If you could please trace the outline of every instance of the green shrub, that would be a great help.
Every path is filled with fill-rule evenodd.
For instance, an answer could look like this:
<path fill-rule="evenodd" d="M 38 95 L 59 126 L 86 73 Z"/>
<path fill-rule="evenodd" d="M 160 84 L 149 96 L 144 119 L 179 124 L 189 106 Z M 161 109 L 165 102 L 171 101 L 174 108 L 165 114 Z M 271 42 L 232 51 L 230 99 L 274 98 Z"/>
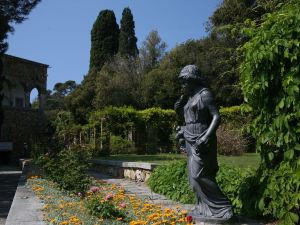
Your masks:
<path fill-rule="evenodd" d="M 110 154 L 126 154 L 135 153 L 136 151 L 135 147 L 134 146 L 133 142 L 123 138 L 121 136 L 117 136 L 113 135 L 110 138 Z"/>
<path fill-rule="evenodd" d="M 241 155 L 245 152 L 249 151 L 253 145 L 253 140 L 250 134 L 248 133 L 246 128 L 249 126 L 251 117 L 251 110 L 244 110 L 245 107 L 239 106 L 232 106 L 230 107 L 221 107 L 220 111 L 221 119 L 221 124 L 217 131 L 218 143 L 218 153 L 222 155 Z"/>
<path fill-rule="evenodd" d="M 104 200 L 101 196 L 92 195 L 87 198 L 86 197 L 85 204 L 88 210 L 91 215 L 96 216 L 103 219 L 123 218 L 124 219 L 126 217 L 125 212 L 119 209 L 114 205 L 112 201 L 108 200 Z"/>
<path fill-rule="evenodd" d="M 244 203 L 245 201 L 249 201 L 252 197 L 252 193 L 248 192 L 242 199 L 241 195 L 244 188 L 243 187 L 248 185 L 248 179 L 254 175 L 254 170 L 249 168 L 243 168 L 243 169 L 236 167 L 232 167 L 225 165 L 221 165 L 218 173 L 216 179 L 221 189 L 224 193 L 230 200 L 233 206 L 235 213 L 239 214 L 245 211 L 244 208 Z"/>
<path fill-rule="evenodd" d="M 88 163 L 85 161 L 88 159 L 86 151 L 78 148 L 74 148 L 72 149 L 65 149 L 60 152 L 54 156 L 47 155 L 40 157 L 37 163 L 41 166 L 45 175 L 49 178 L 55 182 L 62 188 L 65 190 L 77 193 L 80 192 L 84 193 L 90 185 L 90 180 L 85 171 L 88 169 Z"/>
<path fill-rule="evenodd" d="M 297 223 L 298 217 L 300 213 L 299 207 L 300 195 L 300 173 L 299 169 L 295 169 L 295 165 L 292 165 L 286 162 L 282 162 L 277 170 L 265 169 L 261 166 L 254 175 L 247 178 L 246 179 L 240 191 L 240 196 L 243 203 L 242 213 L 254 217 L 262 216 L 274 219 L 280 219 L 281 224 L 285 224 L 288 225 Z M 299 159 L 298 164 L 300 163 Z M 251 193 L 251 196 L 248 194 Z"/>
<path fill-rule="evenodd" d="M 178 160 L 166 165 L 162 165 L 155 169 L 148 181 L 148 184 L 153 191 L 157 193 L 162 194 L 168 197 L 173 200 L 182 202 L 183 203 L 191 203 L 195 202 L 195 196 L 190 187 L 188 182 L 187 167 L 186 161 L 182 160 Z"/>
<path fill-rule="evenodd" d="M 170 199 L 184 203 L 195 203 L 195 195 L 192 191 L 188 182 L 187 168 L 187 164 L 185 160 L 179 160 L 169 164 L 161 166 L 155 169 L 147 183 L 153 191 L 164 195 L 170 198 Z M 248 193 L 241 198 L 242 191 L 247 184 L 248 179 L 254 175 L 254 169 L 244 169 L 232 167 L 221 165 L 218 173 L 216 178 L 220 187 L 228 198 L 231 200 L 234 210 L 237 214 L 243 212 L 244 201 L 250 201 L 252 197 L 252 193 Z"/>
<path fill-rule="evenodd" d="M 291 165 L 286 162 L 282 162 L 277 170 L 273 174 L 269 173 L 273 171 L 265 171 L 265 176 L 268 178 L 264 180 L 268 183 L 266 188 L 263 193 L 263 197 L 260 201 L 259 208 L 263 213 L 265 215 L 273 215 L 277 218 L 282 218 L 285 224 L 290 224 L 299 222 L 300 208 L 299 204 L 300 202 L 300 168 L 296 169 L 296 165 Z M 298 165 L 300 162 L 300 160 L 298 160 Z"/>
<path fill-rule="evenodd" d="M 143 110 L 137 110 L 131 107 L 107 107 L 107 108 L 92 113 L 89 119 L 89 124 L 98 127 L 102 126 L 106 133 L 107 131 L 114 136 L 120 136 L 125 140 L 129 133 L 131 133 L 133 138 L 134 144 L 139 154 L 153 154 L 159 152 L 169 152 L 173 147 L 173 143 L 170 137 L 173 131 L 173 128 L 176 123 L 176 115 L 174 110 L 168 110 L 157 108 L 151 108 Z M 120 144 L 121 140 L 115 138 L 112 140 L 116 144 Z"/>

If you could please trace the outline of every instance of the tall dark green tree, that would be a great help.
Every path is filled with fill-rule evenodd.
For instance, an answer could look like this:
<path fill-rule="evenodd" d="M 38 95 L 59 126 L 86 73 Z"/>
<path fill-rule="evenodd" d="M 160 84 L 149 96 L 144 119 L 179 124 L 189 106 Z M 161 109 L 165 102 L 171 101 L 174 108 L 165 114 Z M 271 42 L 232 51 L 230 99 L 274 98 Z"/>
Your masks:
<path fill-rule="evenodd" d="M 115 13 L 111 10 L 102 10 L 99 14 L 93 26 L 91 33 L 91 39 L 90 62 L 90 70 L 95 68 L 98 72 L 106 61 L 110 59 L 114 55 L 118 52 L 119 36 L 119 27 L 116 21 Z"/>
<path fill-rule="evenodd" d="M 41 0 L 1 0 L 0 3 L 0 94 L 1 92 L 3 88 L 4 77 L 2 75 L 3 66 L 2 59 L 3 54 L 5 53 L 8 47 L 8 45 L 6 41 L 7 37 L 7 33 L 15 31 L 14 30 L 12 26 L 12 23 L 19 23 L 23 22 L 26 18 L 26 17 L 30 12 Z M 3 96 L 1 93 L 0 96 L 0 129 L 3 122 L 3 118 L 4 118 L 3 114 L 2 105 Z M 0 136 L 1 134 L 1 129 L 0 131 Z"/>
<path fill-rule="evenodd" d="M 111 10 L 102 10 L 99 14 L 95 22 L 91 31 L 91 39 L 90 62 L 90 66 L 89 71 L 84 78 L 82 82 L 66 99 L 68 109 L 70 109 L 78 122 L 81 123 L 85 123 L 88 112 L 93 109 L 92 103 L 96 94 L 95 92 L 96 88 L 96 82 L 98 73 L 106 62 L 112 59 L 114 55 L 118 53 L 119 35 L 119 27 L 116 22 L 115 13 Z"/>
<path fill-rule="evenodd" d="M 135 35 L 135 24 L 133 18 L 133 16 L 130 9 L 128 7 L 123 9 L 122 18 L 120 22 L 120 28 L 119 47 L 119 53 L 123 56 L 136 56 L 138 53 L 137 43 L 137 39 Z"/>

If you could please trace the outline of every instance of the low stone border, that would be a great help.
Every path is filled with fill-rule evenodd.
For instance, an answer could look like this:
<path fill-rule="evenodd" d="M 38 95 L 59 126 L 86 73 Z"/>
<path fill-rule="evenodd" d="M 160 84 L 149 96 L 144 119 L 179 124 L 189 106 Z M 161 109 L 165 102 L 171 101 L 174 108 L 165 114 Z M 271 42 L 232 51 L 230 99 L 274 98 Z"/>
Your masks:
<path fill-rule="evenodd" d="M 20 178 L 18 186 L 12 203 L 5 225 L 46 225 L 43 221 L 43 215 L 41 209 L 43 208 L 43 204 L 35 195 L 30 188 L 26 186 L 26 175 L 28 171 L 28 165 L 24 165 L 23 168 L 22 174 Z"/>
<path fill-rule="evenodd" d="M 123 161 L 107 160 L 99 160 L 95 159 L 93 160 L 88 161 L 93 164 L 93 169 L 102 173 L 105 173 L 113 177 L 122 178 L 128 178 L 137 181 L 144 182 L 148 180 L 151 175 L 152 171 L 159 165 L 154 163 L 136 162 L 127 162 Z"/>

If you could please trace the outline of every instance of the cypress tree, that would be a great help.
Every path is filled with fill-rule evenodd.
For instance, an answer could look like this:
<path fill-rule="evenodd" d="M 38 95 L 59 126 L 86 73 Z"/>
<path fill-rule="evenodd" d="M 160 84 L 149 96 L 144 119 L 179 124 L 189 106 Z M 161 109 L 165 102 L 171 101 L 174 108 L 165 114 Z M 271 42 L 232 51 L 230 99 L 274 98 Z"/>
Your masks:
<path fill-rule="evenodd" d="M 120 26 L 119 49 L 119 53 L 124 56 L 136 56 L 138 53 L 137 43 L 137 39 L 135 35 L 135 24 L 133 18 L 133 16 L 130 9 L 128 7 L 123 9 L 122 18 L 120 22 Z"/>
<path fill-rule="evenodd" d="M 91 39 L 90 62 L 90 70 L 93 68 L 99 71 L 106 61 L 118 52 L 119 28 L 118 24 L 116 22 L 115 13 L 111 10 L 102 10 L 99 14 L 95 22 L 91 31 Z"/>

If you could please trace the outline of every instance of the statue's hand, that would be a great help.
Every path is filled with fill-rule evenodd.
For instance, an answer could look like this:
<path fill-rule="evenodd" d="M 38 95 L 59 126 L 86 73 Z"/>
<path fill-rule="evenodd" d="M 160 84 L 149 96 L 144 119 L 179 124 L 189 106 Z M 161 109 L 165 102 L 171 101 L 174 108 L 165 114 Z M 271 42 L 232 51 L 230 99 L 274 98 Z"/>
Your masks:
<path fill-rule="evenodd" d="M 199 154 L 201 150 L 201 148 L 202 150 L 204 146 L 208 144 L 209 138 L 206 136 L 201 137 L 200 139 L 196 140 L 195 146 L 196 148 L 196 153 Z"/>
<path fill-rule="evenodd" d="M 183 108 L 186 103 L 188 99 L 188 97 L 184 95 L 180 96 L 180 97 L 176 102 L 174 106 L 175 110 L 177 110 L 181 108 Z"/>
<path fill-rule="evenodd" d="M 201 137 L 200 139 L 196 140 L 196 143 L 198 146 L 205 145 L 208 143 L 209 138 L 206 136 Z"/>

